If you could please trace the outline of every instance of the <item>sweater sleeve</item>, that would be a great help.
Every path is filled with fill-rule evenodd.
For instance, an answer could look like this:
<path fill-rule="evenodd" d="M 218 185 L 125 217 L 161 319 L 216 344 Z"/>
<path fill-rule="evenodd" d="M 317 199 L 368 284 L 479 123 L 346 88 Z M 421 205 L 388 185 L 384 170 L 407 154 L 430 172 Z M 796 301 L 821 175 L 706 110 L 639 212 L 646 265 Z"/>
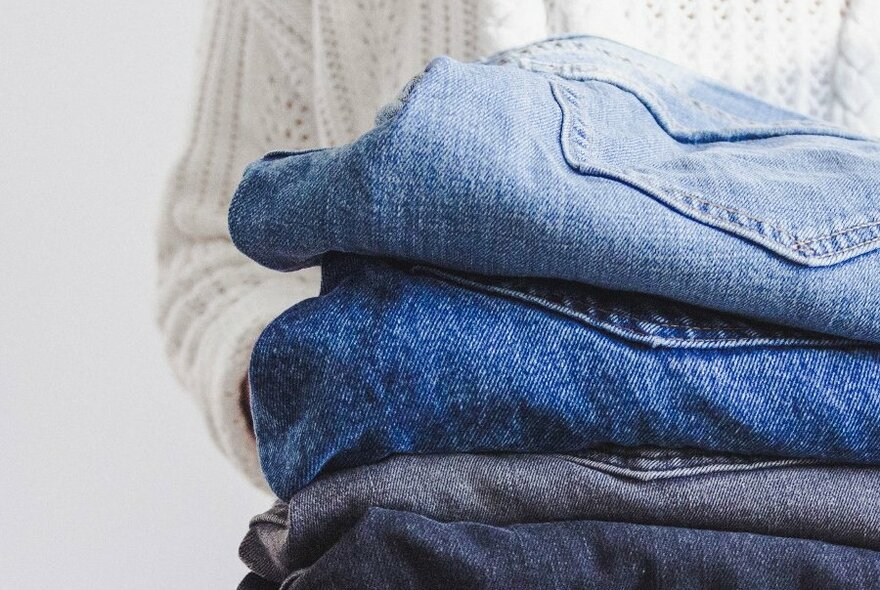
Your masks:
<path fill-rule="evenodd" d="M 880 3 L 873 0 L 851 0 L 847 3 L 840 31 L 839 47 L 832 80 L 834 95 L 833 120 L 865 133 L 880 137 L 880 34 Z"/>
<path fill-rule="evenodd" d="M 318 272 L 314 269 L 289 274 L 273 273 L 254 264 L 236 251 L 227 233 L 227 210 L 229 201 L 245 165 L 278 144 L 297 149 L 316 146 L 308 98 L 310 80 L 308 26 L 299 26 L 295 36 L 289 33 L 297 22 L 310 22 L 308 1 L 287 2 L 283 12 L 273 12 L 270 4 L 217 0 L 207 8 L 202 38 L 200 79 L 188 144 L 169 179 L 160 214 L 158 233 L 158 293 L 157 318 L 174 374 L 202 407 L 212 437 L 224 453 L 258 486 L 265 487 L 257 459 L 255 443 L 242 402 L 242 389 L 252 347 L 261 330 L 286 308 L 317 292 Z"/>

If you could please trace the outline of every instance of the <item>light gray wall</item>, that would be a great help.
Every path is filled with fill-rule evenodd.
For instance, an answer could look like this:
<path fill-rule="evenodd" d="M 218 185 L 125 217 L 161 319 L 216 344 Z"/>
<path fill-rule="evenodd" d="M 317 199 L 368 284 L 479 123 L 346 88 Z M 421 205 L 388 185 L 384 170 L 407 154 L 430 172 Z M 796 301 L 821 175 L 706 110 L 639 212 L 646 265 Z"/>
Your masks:
<path fill-rule="evenodd" d="M 269 500 L 241 479 L 212 446 L 200 415 L 167 370 L 152 320 L 153 230 L 158 200 L 172 162 L 182 148 L 194 86 L 195 53 L 201 21 L 202 3 L 190 0 L 0 1 L 0 588 L 50 588 L 81 589 L 234 588 L 245 571 L 237 559 L 236 548 L 250 516 L 268 506 Z"/>

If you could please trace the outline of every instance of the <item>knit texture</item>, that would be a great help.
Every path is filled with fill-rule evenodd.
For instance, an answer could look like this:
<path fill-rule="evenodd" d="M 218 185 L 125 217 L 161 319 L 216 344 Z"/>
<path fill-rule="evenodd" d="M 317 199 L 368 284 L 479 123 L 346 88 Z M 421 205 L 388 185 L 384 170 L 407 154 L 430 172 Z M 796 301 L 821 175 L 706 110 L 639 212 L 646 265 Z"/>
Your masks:
<path fill-rule="evenodd" d="M 270 150 L 311 148 L 347 143 L 371 127 L 377 110 L 433 57 L 443 54 L 466 61 L 553 35 L 580 32 L 607 37 L 663 57 L 782 106 L 874 134 L 880 134 L 880 4 L 872 0 L 576 0 L 213 0 L 207 6 L 196 99 L 189 142 L 168 183 L 158 228 L 159 264 L 157 316 L 173 371 L 204 409 L 211 435 L 226 455 L 258 486 L 265 488 L 248 422 L 241 411 L 240 396 L 253 343 L 269 321 L 296 302 L 317 293 L 319 273 L 314 269 L 284 275 L 265 270 L 238 253 L 229 239 L 226 220 L 229 201 L 245 165 Z"/>

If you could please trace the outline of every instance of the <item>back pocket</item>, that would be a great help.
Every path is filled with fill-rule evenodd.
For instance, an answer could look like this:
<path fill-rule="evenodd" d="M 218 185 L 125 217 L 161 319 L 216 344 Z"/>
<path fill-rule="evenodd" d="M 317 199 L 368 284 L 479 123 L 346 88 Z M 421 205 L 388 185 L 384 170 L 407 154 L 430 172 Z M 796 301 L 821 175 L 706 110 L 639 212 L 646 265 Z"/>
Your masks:
<path fill-rule="evenodd" d="M 544 63 L 534 54 L 526 67 L 549 74 L 551 89 L 562 113 L 561 148 L 568 166 L 581 174 L 609 178 L 628 185 L 695 220 L 739 236 L 801 265 L 829 266 L 880 248 L 880 145 L 841 128 L 773 107 L 664 62 L 618 46 L 588 43 L 576 53 L 581 63 Z"/>

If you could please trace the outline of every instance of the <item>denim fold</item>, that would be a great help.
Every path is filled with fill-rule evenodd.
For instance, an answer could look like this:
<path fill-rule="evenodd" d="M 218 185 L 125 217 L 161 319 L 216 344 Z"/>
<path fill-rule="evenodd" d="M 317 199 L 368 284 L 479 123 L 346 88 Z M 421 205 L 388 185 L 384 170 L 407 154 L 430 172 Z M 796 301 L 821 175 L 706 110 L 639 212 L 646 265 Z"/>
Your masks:
<path fill-rule="evenodd" d="M 592 588 L 605 590 L 659 588 L 680 590 L 762 588 L 777 590 L 850 589 L 875 587 L 880 575 L 880 553 L 807 540 L 738 533 L 597 521 L 579 521 L 511 525 L 504 527 L 465 522 L 444 523 L 409 513 L 375 508 L 368 511 L 358 524 L 310 568 L 293 574 L 279 586 L 281 590 L 348 588 L 384 590 L 388 588 L 506 590 Z"/>
<path fill-rule="evenodd" d="M 376 464 L 342 470 L 321 477 L 286 501 L 277 500 L 269 510 L 253 518 L 238 551 L 242 561 L 253 571 L 276 581 L 312 564 L 354 526 L 370 507 L 412 512 L 439 521 L 470 521 L 496 525 L 573 520 L 610 520 L 633 523 L 744 532 L 810 539 L 880 551 L 880 469 L 819 464 L 815 462 L 707 454 L 645 448 L 631 450 L 611 448 L 580 455 L 463 454 L 447 455 L 397 455 Z"/>
<path fill-rule="evenodd" d="M 476 274 L 564 279 L 611 289 L 649 294 L 771 322 L 853 339 L 880 342 L 880 285 L 870 277 L 880 277 L 880 142 L 818 120 L 783 110 L 642 52 L 599 38 L 577 37 L 547 41 L 504 53 L 482 63 L 460 63 L 447 57 L 434 60 L 378 118 L 377 126 L 349 145 L 303 152 L 275 152 L 248 167 L 229 208 L 230 234 L 240 250 L 264 266 L 287 271 L 320 263 L 328 252 L 337 251 L 412 261 Z"/>
<path fill-rule="evenodd" d="M 240 588 L 742 588 L 868 588 L 880 578 L 880 285 L 880 141 L 766 103 L 662 60 L 603 38 L 572 36 L 539 42 L 466 65 L 444 56 L 434 60 L 377 115 L 375 127 L 349 145 L 295 152 L 277 151 L 248 166 L 229 207 L 229 232 L 236 246 L 254 261 L 281 272 L 321 265 L 321 294 L 292 306 L 267 326 L 254 346 L 248 373 L 252 417 L 261 467 L 278 502 L 251 522 L 239 553 L 252 572 Z"/>
<path fill-rule="evenodd" d="M 484 287 L 489 279 L 457 276 L 366 258 L 338 255 L 324 258 L 322 295 L 292 307 L 267 327 L 255 345 L 249 373 L 253 417 L 262 469 L 278 498 L 289 499 L 322 472 L 374 462 L 391 455 L 482 452 L 577 453 L 604 444 L 700 449 L 710 451 L 869 464 L 880 463 L 880 347 L 768 326 L 634 294 L 611 293 L 575 283 L 500 282 Z"/>

